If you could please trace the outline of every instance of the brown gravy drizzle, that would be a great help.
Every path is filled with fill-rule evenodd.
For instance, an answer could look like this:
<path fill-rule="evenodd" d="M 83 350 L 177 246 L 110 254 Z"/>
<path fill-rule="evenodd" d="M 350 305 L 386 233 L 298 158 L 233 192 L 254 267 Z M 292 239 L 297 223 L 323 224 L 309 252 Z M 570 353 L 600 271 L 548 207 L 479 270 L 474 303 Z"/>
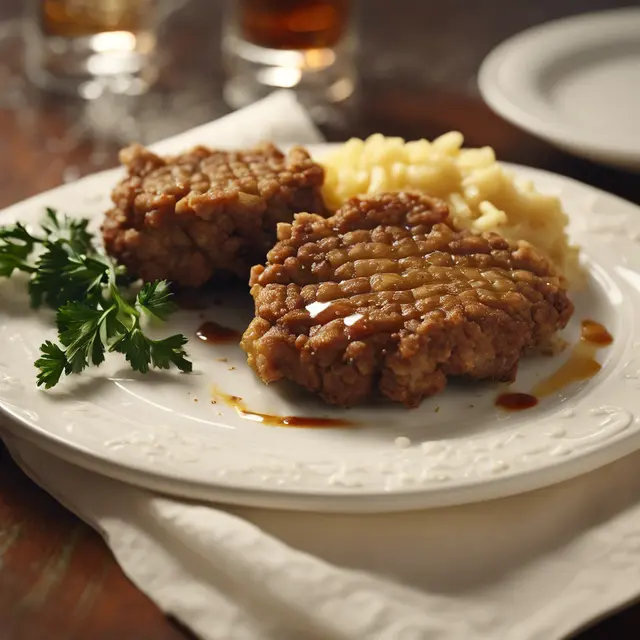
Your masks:
<path fill-rule="evenodd" d="M 555 372 L 535 385 L 531 394 L 513 392 L 501 394 L 496 400 L 495 405 L 507 410 L 514 411 L 526 409 L 537 405 L 538 399 L 552 394 L 561 390 L 574 382 L 590 379 L 600 371 L 601 366 L 596 359 L 596 353 L 598 349 L 608 346 L 613 343 L 613 337 L 603 325 L 591 320 L 583 320 L 581 324 L 581 336 L 579 341 L 573 348 L 568 358 Z"/>
<path fill-rule="evenodd" d="M 224 393 L 214 388 L 213 392 L 216 398 L 222 399 L 225 403 L 234 408 L 240 417 L 267 425 L 274 426 L 299 427 L 321 428 L 332 427 L 342 427 L 355 426 L 353 422 L 345 419 L 326 418 L 301 416 L 278 416 L 254 412 L 249 410 L 241 397 Z"/>
<path fill-rule="evenodd" d="M 589 320 L 583 320 L 580 340 L 573 348 L 566 362 L 561 365 L 556 371 L 547 378 L 537 383 L 533 389 L 533 394 L 538 397 L 543 397 L 561 390 L 572 383 L 592 378 L 600 371 L 601 366 L 596 359 L 597 350 L 613 343 L 613 337 L 602 324 Z"/>
<path fill-rule="evenodd" d="M 509 392 L 500 394 L 495 401 L 496 406 L 509 411 L 518 411 L 531 408 L 537 405 L 539 399 L 561 390 L 572 383 L 592 378 L 600 371 L 601 366 L 595 358 L 597 350 L 613 343 L 613 337 L 602 324 L 588 319 L 581 322 L 581 336 L 579 341 L 573 348 L 568 358 L 555 372 L 535 385 L 531 394 L 518 392 Z M 214 390 L 215 395 L 234 408 L 242 418 L 272 426 L 307 427 L 337 427 L 354 426 L 353 422 L 345 419 L 299 416 L 278 416 L 254 412 L 247 409 L 241 397 Z M 229 343 L 239 340 L 240 332 L 211 321 L 202 324 L 196 332 L 198 338 L 208 343 L 214 344 Z"/>
<path fill-rule="evenodd" d="M 240 332 L 234 329 L 224 326 L 212 321 L 206 321 L 196 330 L 196 336 L 201 340 L 210 344 L 225 344 L 239 341 L 241 336 Z"/>
<path fill-rule="evenodd" d="M 500 394 L 496 400 L 495 405 L 509 411 L 517 411 L 535 407 L 538 403 L 538 399 L 534 396 L 526 393 L 512 392 Z"/>
<path fill-rule="evenodd" d="M 581 340 L 592 345 L 603 347 L 611 345 L 613 342 L 613 337 L 603 325 L 597 322 L 590 320 L 584 320 L 582 323 Z"/>

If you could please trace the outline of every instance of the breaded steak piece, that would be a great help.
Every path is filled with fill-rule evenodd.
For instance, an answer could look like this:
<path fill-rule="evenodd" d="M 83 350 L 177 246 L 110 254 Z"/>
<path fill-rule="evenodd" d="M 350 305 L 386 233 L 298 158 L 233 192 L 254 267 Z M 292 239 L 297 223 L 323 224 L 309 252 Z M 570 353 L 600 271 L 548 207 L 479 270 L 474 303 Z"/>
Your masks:
<path fill-rule="evenodd" d="M 323 168 L 312 161 L 306 150 L 294 147 L 286 156 L 270 143 L 247 150 L 237 151 L 218 151 L 199 146 L 179 156 L 162 158 L 139 145 L 133 145 L 121 151 L 120 158 L 129 175 L 114 189 L 112 196 L 114 206 L 106 215 L 102 230 L 106 251 L 145 280 L 168 279 L 185 286 L 195 287 L 205 284 L 217 271 L 226 271 L 247 279 L 252 265 L 262 261 L 275 241 L 277 223 L 291 221 L 295 212 L 325 213 L 320 191 L 324 178 Z"/>
<path fill-rule="evenodd" d="M 455 229 L 449 221 L 447 204 L 427 196 L 407 193 L 391 193 L 349 201 L 329 219 L 306 213 L 297 214 L 292 224 L 279 224 L 277 245 L 268 253 L 266 266 L 253 267 L 250 282 L 255 303 L 255 317 L 241 340 L 250 365 L 266 384 L 285 378 L 319 394 L 326 402 L 347 406 L 383 396 L 412 407 L 444 388 L 449 375 L 512 382 L 523 350 L 544 342 L 566 325 L 574 310 L 560 279 L 548 261 L 526 242 L 510 243 L 495 233 L 479 235 Z"/>

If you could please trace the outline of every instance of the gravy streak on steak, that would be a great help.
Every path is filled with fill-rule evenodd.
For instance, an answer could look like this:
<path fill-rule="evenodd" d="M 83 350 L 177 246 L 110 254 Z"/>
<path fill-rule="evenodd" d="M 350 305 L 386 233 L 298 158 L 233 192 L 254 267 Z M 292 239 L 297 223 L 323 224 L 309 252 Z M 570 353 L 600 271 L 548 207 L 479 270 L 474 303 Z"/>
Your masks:
<path fill-rule="evenodd" d="M 403 192 L 350 200 L 329 219 L 311 214 L 298 214 L 292 224 L 278 225 L 278 242 L 268 254 L 266 266 L 253 267 L 251 280 L 256 316 L 241 340 L 250 364 L 266 384 L 286 377 L 319 394 L 329 403 L 352 405 L 382 395 L 411 407 L 444 388 L 448 376 L 513 381 L 522 351 L 545 342 L 567 323 L 573 311 L 561 281 L 548 261 L 526 242 L 510 243 L 495 233 L 475 234 L 455 229 L 449 220 L 447 204 L 427 196 Z"/>
<path fill-rule="evenodd" d="M 178 156 L 163 158 L 137 144 L 121 151 L 121 160 L 129 174 L 114 190 L 112 196 L 114 206 L 106 215 L 102 230 L 106 250 L 144 280 L 167 279 L 188 287 L 199 287 L 223 271 L 246 279 L 253 264 L 263 261 L 266 253 L 275 241 L 277 223 L 291 221 L 297 211 L 325 212 L 320 190 L 324 180 L 324 168 L 312 161 L 306 150 L 294 147 L 286 156 L 270 143 L 240 151 L 221 151 L 198 147 Z"/>

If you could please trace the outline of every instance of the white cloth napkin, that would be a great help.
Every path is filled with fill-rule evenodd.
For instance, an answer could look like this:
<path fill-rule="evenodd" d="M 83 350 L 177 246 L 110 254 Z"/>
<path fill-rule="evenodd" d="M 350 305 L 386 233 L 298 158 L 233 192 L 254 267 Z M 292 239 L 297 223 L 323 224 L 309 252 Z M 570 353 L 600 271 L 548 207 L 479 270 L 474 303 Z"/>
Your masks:
<path fill-rule="evenodd" d="M 461 507 L 390 515 L 338 516 L 199 504 L 168 498 L 82 470 L 7 434 L 5 441 L 18 464 L 37 483 L 102 534 L 126 574 L 148 596 L 205 640 L 388 640 L 554 640 L 640 595 L 640 453 L 590 474 L 554 487 L 512 498 Z M 285 93 L 156 146 L 162 152 L 204 141 L 213 144 L 250 143 L 267 136 L 281 142 L 317 142 L 318 134 L 290 95 Z"/>

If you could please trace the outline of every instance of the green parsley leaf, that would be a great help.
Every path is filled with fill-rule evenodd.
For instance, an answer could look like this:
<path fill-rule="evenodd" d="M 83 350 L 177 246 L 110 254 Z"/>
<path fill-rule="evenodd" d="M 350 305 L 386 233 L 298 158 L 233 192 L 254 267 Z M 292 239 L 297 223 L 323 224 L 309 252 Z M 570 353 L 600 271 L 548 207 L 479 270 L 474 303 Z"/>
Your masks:
<path fill-rule="evenodd" d="M 93 235 L 87 231 L 88 223 L 88 219 L 79 219 L 71 218 L 65 215 L 62 219 L 59 218 L 57 212 L 51 208 L 46 208 L 46 215 L 41 225 L 47 236 L 48 242 L 62 241 L 72 252 L 90 254 L 95 253 L 95 248 L 93 244 Z"/>
<path fill-rule="evenodd" d="M 112 346 L 112 350 L 116 351 L 123 354 L 133 370 L 145 373 L 149 370 L 149 366 L 151 362 L 151 345 L 150 341 L 142 332 L 138 327 L 137 327 L 121 336 L 119 340 Z"/>
<path fill-rule="evenodd" d="M 118 352 L 124 355 L 133 370 L 145 373 L 152 367 L 166 369 L 174 366 L 184 372 L 190 372 L 192 367 L 184 348 L 187 338 L 178 334 L 157 341 L 145 335 L 141 322 L 143 316 L 165 321 L 175 309 L 168 282 L 162 281 L 144 284 L 136 295 L 129 287 L 135 281 L 122 265 L 118 265 L 94 246 L 87 220 L 59 216 L 55 210 L 49 208 L 41 225 L 42 236 L 32 235 L 22 224 L 0 227 L 0 277 L 10 277 L 16 269 L 30 274 L 28 289 L 34 308 L 44 304 L 57 310 L 56 318 L 59 345 L 47 340 L 41 347 L 41 357 L 34 363 L 38 371 L 37 384 L 48 389 L 57 385 L 63 375 L 78 374 L 90 365 L 97 366 L 103 363 L 107 352 Z"/>
<path fill-rule="evenodd" d="M 40 241 L 31 235 L 23 225 L 19 223 L 17 224 L 0 228 L 0 277 L 10 277 L 15 270 L 30 272 L 34 271 L 34 267 L 28 264 L 27 259 L 33 251 L 35 244 Z"/>
<path fill-rule="evenodd" d="M 42 354 L 40 358 L 35 362 L 35 366 L 39 369 L 39 373 L 37 377 L 37 386 L 43 386 L 47 389 L 54 387 L 59 381 L 62 375 L 67 370 L 67 362 L 65 352 L 57 345 L 49 341 L 47 341 L 41 345 L 40 350 Z"/>
<path fill-rule="evenodd" d="M 153 365 L 158 368 L 169 369 L 172 364 L 178 368 L 181 372 L 190 373 L 192 370 L 192 363 L 186 359 L 186 353 L 183 347 L 187 342 L 187 337 L 177 334 L 161 340 L 151 341 L 151 354 Z"/>
<path fill-rule="evenodd" d="M 36 268 L 29 283 L 29 291 L 33 307 L 37 308 L 44 303 L 55 309 L 70 301 L 86 300 L 99 291 L 102 284 L 107 282 L 109 268 L 109 264 L 99 259 L 82 254 L 70 253 L 64 241 L 58 240 L 48 246 L 44 253 L 40 255 L 36 263 Z"/>
<path fill-rule="evenodd" d="M 152 316 L 161 320 L 166 320 L 168 316 L 176 310 L 176 305 L 171 301 L 172 293 L 169 288 L 168 282 L 164 280 L 145 284 L 137 296 L 136 303 L 136 308 Z"/>
<path fill-rule="evenodd" d="M 73 302 L 65 305 L 59 309 L 56 319 L 59 333 L 59 339 L 64 348 L 69 370 L 74 373 L 79 373 L 90 364 L 98 366 L 105 360 L 105 345 L 102 338 L 102 327 L 106 323 L 108 316 L 115 311 L 112 307 L 104 310 L 93 308 L 78 302 Z"/>

